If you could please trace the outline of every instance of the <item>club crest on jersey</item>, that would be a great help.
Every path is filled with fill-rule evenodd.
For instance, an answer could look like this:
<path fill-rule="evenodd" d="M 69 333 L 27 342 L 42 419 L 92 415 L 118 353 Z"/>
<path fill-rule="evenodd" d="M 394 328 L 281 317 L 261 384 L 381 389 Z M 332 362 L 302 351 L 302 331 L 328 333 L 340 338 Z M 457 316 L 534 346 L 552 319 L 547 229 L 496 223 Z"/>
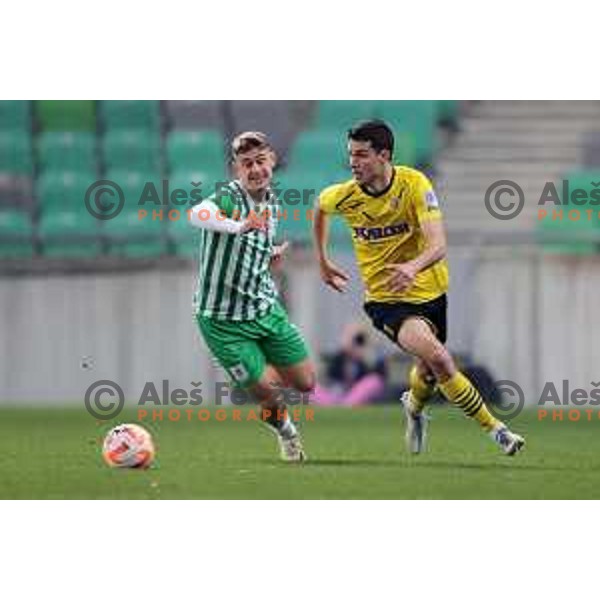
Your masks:
<path fill-rule="evenodd" d="M 439 202 L 436 195 L 434 191 L 430 191 L 426 193 L 425 199 L 428 211 L 429 210 L 434 210 L 439 209 Z"/>
<path fill-rule="evenodd" d="M 410 232 L 410 226 L 404 222 L 382 227 L 353 227 L 355 238 L 365 241 L 372 241 L 384 239 Z"/>
<path fill-rule="evenodd" d="M 238 383 L 244 383 L 247 379 L 249 375 L 248 372 L 243 364 L 239 363 L 229 368 L 229 373 L 234 380 Z"/>
<path fill-rule="evenodd" d="M 392 210 L 398 210 L 398 209 L 400 205 L 401 199 L 400 197 L 392 197 L 390 201 L 390 203 Z"/>

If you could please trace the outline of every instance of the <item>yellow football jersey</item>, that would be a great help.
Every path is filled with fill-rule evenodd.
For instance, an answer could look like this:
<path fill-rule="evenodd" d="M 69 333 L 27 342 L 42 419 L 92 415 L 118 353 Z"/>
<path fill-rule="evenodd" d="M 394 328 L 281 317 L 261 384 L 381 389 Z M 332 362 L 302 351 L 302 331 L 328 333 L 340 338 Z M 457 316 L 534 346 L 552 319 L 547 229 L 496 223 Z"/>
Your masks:
<path fill-rule="evenodd" d="M 367 192 L 354 180 L 330 186 L 323 190 L 319 197 L 319 206 L 324 213 L 341 215 L 351 229 L 356 257 L 366 289 L 366 301 L 387 302 L 402 301 L 420 303 L 435 299 L 448 290 L 448 263 L 444 258 L 418 273 L 411 288 L 402 293 L 390 289 L 389 284 L 392 271 L 386 266 L 409 261 L 424 251 L 426 241 L 420 225 L 427 221 L 438 220 L 442 217 L 438 201 L 429 179 L 416 169 L 396 165 L 392 181 L 388 189 L 376 195 Z"/>

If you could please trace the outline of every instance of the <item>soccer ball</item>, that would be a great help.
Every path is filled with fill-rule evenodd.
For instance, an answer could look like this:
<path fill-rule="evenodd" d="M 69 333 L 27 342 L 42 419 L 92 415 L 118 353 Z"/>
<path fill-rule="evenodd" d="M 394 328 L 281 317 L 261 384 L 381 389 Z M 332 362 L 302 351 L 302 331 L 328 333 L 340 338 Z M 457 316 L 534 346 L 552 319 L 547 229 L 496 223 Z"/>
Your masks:
<path fill-rule="evenodd" d="M 153 461 L 155 453 L 154 445 L 150 434 L 147 430 L 140 426 L 135 424 L 120 424 L 112 429 L 106 436 L 103 443 L 103 457 L 107 464 L 112 467 L 125 468 L 146 468 L 150 466 Z"/>

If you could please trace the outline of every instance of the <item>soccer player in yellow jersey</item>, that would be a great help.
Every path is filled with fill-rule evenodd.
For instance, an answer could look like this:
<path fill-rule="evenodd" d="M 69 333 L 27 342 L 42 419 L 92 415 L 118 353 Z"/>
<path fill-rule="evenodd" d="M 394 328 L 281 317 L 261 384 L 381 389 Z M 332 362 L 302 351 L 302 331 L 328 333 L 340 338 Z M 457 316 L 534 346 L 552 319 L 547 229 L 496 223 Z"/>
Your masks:
<path fill-rule="evenodd" d="M 416 169 L 392 165 L 394 142 L 392 130 L 382 121 L 374 120 L 361 123 L 348 132 L 348 150 L 353 179 L 327 188 L 321 192 L 314 222 L 315 238 L 322 279 L 326 284 L 339 292 L 344 292 L 349 276 L 330 260 L 327 250 L 328 222 L 331 215 L 341 215 L 351 230 L 356 257 L 366 290 L 365 309 L 374 326 L 386 335 L 398 346 L 416 358 L 409 375 L 410 389 L 402 397 L 406 421 L 406 438 L 409 451 L 417 454 L 424 449 L 427 422 L 422 410 L 437 386 L 448 401 L 460 407 L 466 415 L 476 420 L 506 454 L 513 455 L 524 446 L 524 439 L 511 431 L 488 411 L 477 389 L 457 368 L 445 345 L 447 333 L 446 321 L 448 280 L 445 233 L 438 199 L 427 177 Z"/>

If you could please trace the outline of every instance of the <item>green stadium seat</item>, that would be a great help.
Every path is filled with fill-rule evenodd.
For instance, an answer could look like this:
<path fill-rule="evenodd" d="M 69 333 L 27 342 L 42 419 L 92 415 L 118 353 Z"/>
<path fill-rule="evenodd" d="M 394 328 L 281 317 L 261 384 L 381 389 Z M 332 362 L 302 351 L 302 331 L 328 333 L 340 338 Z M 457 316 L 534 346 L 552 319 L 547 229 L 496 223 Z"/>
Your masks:
<path fill-rule="evenodd" d="M 215 172 L 224 174 L 226 170 L 224 145 L 222 135 L 217 131 L 207 130 L 205 131 L 172 131 L 167 140 L 167 154 L 170 172 L 175 172 L 184 169 Z"/>
<path fill-rule="evenodd" d="M 210 197 L 216 192 L 217 184 L 226 182 L 228 178 L 225 174 L 220 171 L 207 171 L 186 169 L 182 169 L 172 173 L 169 179 L 169 187 L 171 191 L 178 189 L 186 191 L 188 198 L 192 199 L 191 203 L 194 204 L 200 200 Z M 192 194 L 197 197 L 198 189 L 200 192 L 200 198 L 193 198 Z M 194 187 L 193 183 L 201 183 Z"/>
<path fill-rule="evenodd" d="M 397 137 L 409 133 L 415 140 L 416 164 L 422 166 L 432 164 L 437 147 L 436 136 L 436 108 L 435 101 L 376 101 L 374 105 L 375 116 L 384 120 L 390 125 Z"/>
<path fill-rule="evenodd" d="M 96 131 L 96 126 L 95 101 L 83 100 L 41 100 L 35 102 L 36 114 L 41 129 L 45 131 Z"/>
<path fill-rule="evenodd" d="M 99 114 L 102 122 L 106 130 L 146 130 L 152 132 L 160 132 L 160 108 L 159 101 L 153 100 L 111 100 L 111 101 L 99 101 Z"/>
<path fill-rule="evenodd" d="M 346 131 L 360 121 L 367 119 L 372 118 L 374 114 L 374 101 L 366 100 L 324 100 L 318 102 L 315 124 L 316 128 L 327 130 L 333 130 L 337 136 L 345 137 Z"/>
<path fill-rule="evenodd" d="M 0 103 L 0 131 L 13 131 L 30 132 L 32 128 L 31 123 L 31 102 L 22 100 L 2 100 Z"/>
<path fill-rule="evenodd" d="M 14 174 L 30 175 L 33 170 L 33 163 L 30 133 L 25 131 L 5 131 L 0 133 L 0 172 L 8 172 Z"/>
<path fill-rule="evenodd" d="M 460 102 L 457 100 L 435 100 L 436 105 L 437 121 L 439 124 L 452 126 L 453 127 L 457 126 L 460 116 Z"/>
<path fill-rule="evenodd" d="M 347 152 L 347 140 L 345 132 L 341 135 L 330 130 L 312 130 L 300 134 L 291 151 L 287 167 L 292 170 L 301 169 L 310 169 L 320 172 L 334 171 L 338 175 L 342 168 L 347 169 L 347 179 L 351 177 Z M 414 139 L 411 133 L 398 133 L 395 137 L 394 163 L 411 166 L 416 164 L 416 149 Z"/>
<path fill-rule="evenodd" d="M 314 130 L 301 133 L 297 139 L 291 150 L 288 162 L 288 169 L 325 172 L 328 170 L 338 171 L 348 165 L 345 135 L 331 130 Z"/>
<path fill-rule="evenodd" d="M 145 215 L 138 210 L 126 207 L 119 215 L 112 219 L 104 222 L 103 231 L 109 243 L 109 254 L 133 258 L 148 258 L 160 256 L 166 252 L 166 240 L 163 232 L 166 228 L 165 224 L 167 219 L 166 210 L 161 218 L 153 219 L 151 211 Z"/>
<path fill-rule="evenodd" d="M 165 253 L 166 248 L 165 237 L 163 233 L 168 216 L 169 205 L 162 205 L 163 199 L 162 177 L 156 172 L 137 172 L 118 170 L 107 171 L 107 178 L 120 186 L 124 194 L 125 204 L 122 212 L 112 219 L 103 222 L 103 230 L 108 242 L 108 251 L 110 255 L 134 258 L 144 258 L 157 257 Z M 153 203 L 155 198 L 159 203 Z"/>
<path fill-rule="evenodd" d="M 85 198 L 87 190 L 97 179 L 96 173 L 84 173 L 56 170 L 47 170 L 37 180 L 37 192 L 38 202 L 42 213 L 53 211 L 74 211 L 85 209 Z"/>
<path fill-rule="evenodd" d="M 417 163 L 417 150 L 414 136 L 410 133 L 404 132 L 395 133 L 394 164 L 408 166 L 415 166 Z"/>
<path fill-rule="evenodd" d="M 32 224 L 29 215 L 25 212 L 14 210 L 0 210 L 0 257 L 5 258 L 27 258 L 33 255 L 33 234 Z"/>
<path fill-rule="evenodd" d="M 278 197 L 280 201 L 280 211 L 284 214 L 278 220 L 278 236 L 296 243 L 304 245 L 312 245 L 312 230 L 314 211 L 317 197 L 324 188 L 349 178 L 346 173 L 339 173 L 340 177 L 335 177 L 332 173 L 296 172 L 289 171 L 283 175 L 276 188 Z M 344 223 L 339 219 L 333 219 L 331 223 L 330 238 L 337 247 L 343 249 L 349 248 L 349 233 Z"/>
<path fill-rule="evenodd" d="M 120 168 L 135 171 L 160 171 L 160 138 L 159 134 L 142 131 L 127 131 L 113 130 L 106 133 L 102 142 L 104 163 L 108 169 Z"/>
<path fill-rule="evenodd" d="M 163 199 L 162 177 L 156 172 L 131 171 L 120 169 L 111 169 L 106 174 L 106 179 L 114 183 L 120 187 L 123 192 L 125 200 L 125 205 L 128 209 L 135 210 L 142 208 L 167 208 L 153 202 L 157 198 L 161 204 Z"/>
<path fill-rule="evenodd" d="M 43 170 L 48 169 L 77 171 L 86 173 L 97 172 L 96 139 L 94 134 L 86 132 L 46 132 L 39 135 L 37 148 L 39 163 Z"/>
<path fill-rule="evenodd" d="M 168 221 L 168 237 L 174 252 L 176 255 L 188 257 L 197 257 L 199 250 L 199 229 L 192 227 L 187 219 L 187 215 L 181 210 L 179 220 Z"/>
<path fill-rule="evenodd" d="M 582 204 L 575 204 L 571 202 L 567 205 L 558 206 L 550 201 L 538 207 L 547 211 L 544 218 L 538 218 L 536 222 L 537 236 L 545 251 L 551 254 L 561 254 L 580 255 L 595 254 L 600 251 L 600 220 L 598 216 L 600 205 L 590 203 L 590 194 L 593 190 L 600 198 L 600 187 L 593 186 L 592 182 L 600 182 L 600 171 L 571 172 L 565 178 L 569 183 L 570 194 L 577 189 L 585 190 L 589 198 Z M 556 182 L 556 189 L 561 200 L 563 196 L 562 182 Z M 552 241 L 547 238 L 553 235 L 565 236 L 565 241 Z M 562 211 L 562 219 L 552 219 L 553 211 Z M 587 210 L 591 210 L 591 219 L 588 220 Z M 596 236 L 596 241 L 589 238 Z M 593 198 L 591 202 L 597 202 Z M 573 219 L 569 218 L 570 213 Z M 575 220 L 578 214 L 579 219 Z"/>
<path fill-rule="evenodd" d="M 86 258 L 98 256 L 102 253 L 102 247 L 100 235 L 101 231 L 99 221 L 94 218 L 84 209 L 79 208 L 74 210 L 61 210 L 49 211 L 42 215 L 39 226 L 39 232 L 43 254 L 50 257 L 79 258 Z"/>

